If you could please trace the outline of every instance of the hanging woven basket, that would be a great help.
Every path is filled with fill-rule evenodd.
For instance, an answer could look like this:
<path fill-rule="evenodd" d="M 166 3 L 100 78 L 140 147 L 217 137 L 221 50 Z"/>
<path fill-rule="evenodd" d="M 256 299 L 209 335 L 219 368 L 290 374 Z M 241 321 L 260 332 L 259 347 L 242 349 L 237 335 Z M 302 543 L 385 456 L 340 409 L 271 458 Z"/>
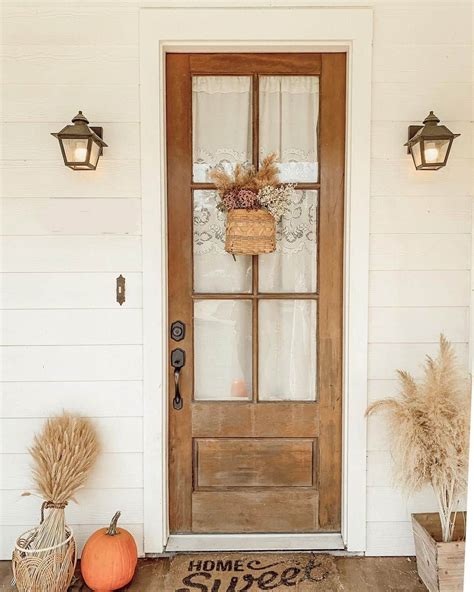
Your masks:
<path fill-rule="evenodd" d="M 276 225 L 274 217 L 266 210 L 262 209 L 255 210 L 237 209 L 227 211 L 226 233 L 225 250 L 229 253 L 236 255 L 256 255 L 274 252 L 276 248 Z"/>

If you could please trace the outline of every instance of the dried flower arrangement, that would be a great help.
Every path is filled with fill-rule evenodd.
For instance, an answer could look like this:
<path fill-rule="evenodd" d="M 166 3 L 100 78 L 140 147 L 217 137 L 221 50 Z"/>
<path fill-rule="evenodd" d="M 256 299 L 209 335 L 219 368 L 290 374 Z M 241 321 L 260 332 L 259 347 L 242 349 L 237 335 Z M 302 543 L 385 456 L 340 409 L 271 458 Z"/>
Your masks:
<path fill-rule="evenodd" d="M 256 254 L 273 252 L 276 247 L 275 226 L 289 208 L 294 188 L 292 184 L 280 185 L 278 176 L 277 155 L 273 153 L 265 157 L 258 171 L 253 167 L 246 167 L 237 163 L 233 176 L 221 168 L 214 169 L 210 174 L 210 178 L 215 184 L 221 200 L 217 206 L 219 210 L 227 212 L 226 245 L 226 250 L 233 254 Z"/>
<path fill-rule="evenodd" d="M 469 391 L 468 384 L 458 367 L 452 345 L 441 334 L 439 355 L 434 359 L 427 355 L 423 379 L 418 382 L 407 372 L 398 370 L 401 390 L 399 397 L 381 400 L 369 405 L 367 415 L 384 410 L 388 412 L 396 482 L 408 493 L 413 493 L 428 485 L 432 486 L 438 502 L 443 542 L 452 541 L 459 499 L 466 492 L 467 478 L 469 424 Z"/>
<path fill-rule="evenodd" d="M 13 554 L 13 567 L 18 589 L 39 592 L 61 592 L 66 590 L 73 576 L 76 559 L 75 544 L 71 529 L 65 524 L 65 508 L 70 500 L 74 500 L 75 492 L 83 486 L 96 460 L 99 450 L 98 438 L 90 419 L 64 414 L 60 416 L 48 419 L 41 433 L 35 436 L 30 452 L 33 460 L 32 474 L 40 495 L 44 501 L 41 508 L 41 522 L 39 526 L 22 535 L 18 541 Z M 33 495 L 27 491 L 24 495 Z"/>
<path fill-rule="evenodd" d="M 295 185 L 289 184 L 278 187 L 266 186 L 259 190 L 257 199 L 261 206 L 270 212 L 277 222 L 279 222 L 285 213 L 288 211 Z"/>
<path fill-rule="evenodd" d="M 243 209 L 252 210 L 265 209 L 269 211 L 275 219 L 277 223 L 288 209 L 294 188 L 292 184 L 280 185 L 278 174 L 277 155 L 273 153 L 264 158 L 258 171 L 252 166 L 246 167 L 237 163 L 233 176 L 221 168 L 215 168 L 210 173 L 211 180 L 215 183 L 218 193 L 221 199 L 217 207 L 222 211 L 228 211 L 236 209 Z"/>

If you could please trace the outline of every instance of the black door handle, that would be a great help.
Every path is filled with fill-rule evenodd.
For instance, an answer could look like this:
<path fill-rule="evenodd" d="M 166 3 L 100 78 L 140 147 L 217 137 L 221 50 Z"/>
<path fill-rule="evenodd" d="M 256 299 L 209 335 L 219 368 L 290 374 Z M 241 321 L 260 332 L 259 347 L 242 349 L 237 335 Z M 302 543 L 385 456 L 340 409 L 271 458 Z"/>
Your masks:
<path fill-rule="evenodd" d="M 183 406 L 183 399 L 181 395 L 179 382 L 180 376 L 181 371 L 185 364 L 185 351 L 179 348 L 177 348 L 171 351 L 171 364 L 174 370 L 175 394 L 173 400 L 173 408 L 176 410 L 181 410 Z"/>

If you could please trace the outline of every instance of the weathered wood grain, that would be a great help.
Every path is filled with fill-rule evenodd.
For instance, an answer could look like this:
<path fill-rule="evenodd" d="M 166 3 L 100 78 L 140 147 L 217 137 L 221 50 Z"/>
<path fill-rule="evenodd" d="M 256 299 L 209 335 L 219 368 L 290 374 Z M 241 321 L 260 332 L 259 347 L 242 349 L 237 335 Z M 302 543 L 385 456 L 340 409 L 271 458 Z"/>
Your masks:
<path fill-rule="evenodd" d="M 195 439 L 195 454 L 194 463 L 195 489 L 210 488 L 245 487 L 284 487 L 313 486 L 314 463 L 314 442 L 310 440 L 273 438 L 269 439 L 258 438 L 254 439 L 244 439 L 227 438 L 223 439 Z"/>
<path fill-rule="evenodd" d="M 318 473 L 319 503 L 319 522 L 321 529 L 329 531 L 339 531 L 341 526 L 342 442 L 343 314 L 344 252 L 345 140 L 346 112 L 346 55 L 338 53 L 323 54 L 321 82 L 320 127 L 319 147 L 321 172 L 320 176 L 319 237 L 318 285 L 319 289 L 318 312 L 318 381 L 320 412 L 320 427 Z"/>
<path fill-rule="evenodd" d="M 168 317 L 170 322 L 180 319 L 186 326 L 185 338 L 178 344 L 169 338 L 167 356 L 169 361 L 172 349 L 179 347 L 187 353 L 186 365 L 180 374 L 180 388 L 183 399 L 183 409 L 173 410 L 174 382 L 173 368 L 169 362 L 168 388 L 169 424 L 169 512 L 171 532 L 189 532 L 192 528 L 192 509 L 191 502 L 192 480 L 192 424 L 193 372 L 193 303 L 191 297 L 193 288 L 192 237 L 192 194 L 191 187 L 192 155 L 191 132 L 191 78 L 189 72 L 189 54 L 167 54 L 166 63 L 167 168 L 168 230 Z"/>
<path fill-rule="evenodd" d="M 193 492 L 192 496 L 193 518 L 192 527 L 194 532 L 212 532 L 219 533 L 246 532 L 250 533 L 269 532 L 317 532 L 319 528 L 318 521 L 318 492 L 314 490 L 282 489 L 275 488 L 270 490 L 243 491 Z"/>
<path fill-rule="evenodd" d="M 254 523 L 254 532 L 311 532 L 318 527 L 327 532 L 340 530 L 342 418 L 342 312 L 345 106 L 345 54 L 289 54 L 285 55 L 233 54 L 167 54 L 168 241 L 169 299 L 170 320 L 180 319 L 187 324 L 186 339 L 178 344 L 186 351 L 187 359 L 180 384 L 186 397 L 182 411 L 170 410 L 170 532 L 249 532 L 249 519 L 241 513 L 232 521 L 224 518 L 230 507 L 220 506 L 221 514 L 216 513 L 221 502 L 200 489 L 206 487 L 239 487 L 239 497 Z M 192 370 L 194 362 L 192 346 L 192 220 L 191 197 L 192 181 L 191 78 L 193 74 L 249 75 L 254 82 L 253 105 L 258 105 L 258 74 L 318 75 L 322 71 L 320 155 L 322 169 L 321 178 L 319 296 L 318 401 L 302 403 L 297 401 L 263 402 L 258 398 L 258 298 L 258 259 L 254 258 L 253 291 L 245 297 L 253 302 L 253 402 L 192 401 Z M 306 453 L 275 453 L 275 442 L 268 444 L 266 438 L 318 438 L 318 443 L 307 447 Z M 205 438 L 217 440 L 213 448 L 199 440 L 196 446 L 194 473 L 197 491 L 191 491 L 191 438 Z M 263 491 L 258 493 L 266 503 L 257 511 L 254 506 L 257 487 L 275 488 L 282 483 L 288 487 L 277 495 Z M 253 160 L 258 158 L 258 109 L 253 109 Z M 298 491 L 302 504 L 293 508 L 289 519 L 287 506 L 293 506 L 293 495 L 299 483 L 304 483 L 308 491 Z M 237 438 L 253 438 L 255 442 L 246 442 L 232 452 L 232 443 Z M 170 402 L 174 393 L 173 377 L 170 371 Z M 292 300 L 293 294 L 279 294 L 278 298 Z M 318 504 L 321 499 L 320 507 L 306 508 L 311 503 Z M 169 351 L 178 345 L 170 340 Z M 313 462 L 309 463 L 308 455 L 311 450 Z M 204 520 L 209 515 L 207 528 Z"/>
<path fill-rule="evenodd" d="M 210 402 L 202 403 L 197 402 L 193 404 L 192 435 L 197 438 L 225 437 L 231 435 L 235 437 L 290 437 L 313 438 L 319 436 L 319 408 L 317 404 L 313 405 L 305 403 L 290 403 L 286 402 L 276 403 L 266 403 L 262 405 L 256 405 L 249 403 L 232 404 L 231 411 L 228 404 Z"/>
<path fill-rule="evenodd" d="M 412 521 L 416 552 L 418 572 L 429 592 L 462 592 L 464 588 L 464 578 L 465 540 L 465 518 L 463 514 L 457 514 L 453 542 L 442 542 L 441 527 L 438 513 L 425 514 L 413 514 Z"/>

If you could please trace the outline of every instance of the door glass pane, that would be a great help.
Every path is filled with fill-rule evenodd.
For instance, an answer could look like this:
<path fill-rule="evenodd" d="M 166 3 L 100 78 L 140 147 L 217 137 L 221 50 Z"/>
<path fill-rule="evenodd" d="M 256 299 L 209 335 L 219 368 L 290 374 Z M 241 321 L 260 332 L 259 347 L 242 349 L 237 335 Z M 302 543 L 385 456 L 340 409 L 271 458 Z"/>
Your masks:
<path fill-rule="evenodd" d="M 252 303 L 246 300 L 205 300 L 194 303 L 194 400 L 243 400 L 251 398 L 252 386 Z"/>
<path fill-rule="evenodd" d="M 314 401 L 316 397 L 317 348 L 316 343 L 317 303 L 311 300 L 261 300 L 259 304 L 259 400 L 287 400 Z"/>
<path fill-rule="evenodd" d="M 251 109 L 252 100 L 251 83 L 251 78 L 244 76 L 193 76 L 192 87 L 193 133 L 193 181 L 198 182 L 209 182 L 209 170 L 218 165 L 231 172 L 237 163 L 250 163 L 252 158 L 252 132 Z"/>
<path fill-rule="evenodd" d="M 259 256 L 259 291 L 265 293 L 284 292 L 291 293 L 298 292 L 302 293 L 311 292 L 316 292 L 317 286 L 317 233 L 318 191 L 295 191 L 290 208 L 277 226 L 277 247 L 275 252 Z"/>
<path fill-rule="evenodd" d="M 213 293 L 250 292 L 252 283 L 252 256 L 241 256 L 234 258 L 224 250 L 225 240 L 225 214 L 217 209 L 218 198 L 215 191 L 195 191 L 193 195 L 193 275 L 194 293 Z"/>
<path fill-rule="evenodd" d="M 313 76 L 261 76 L 259 80 L 259 97 L 260 161 L 268 154 L 273 152 L 277 153 L 280 161 L 280 178 L 282 182 L 316 182 L 318 178 L 318 153 L 317 146 L 319 103 L 319 77 Z"/>

